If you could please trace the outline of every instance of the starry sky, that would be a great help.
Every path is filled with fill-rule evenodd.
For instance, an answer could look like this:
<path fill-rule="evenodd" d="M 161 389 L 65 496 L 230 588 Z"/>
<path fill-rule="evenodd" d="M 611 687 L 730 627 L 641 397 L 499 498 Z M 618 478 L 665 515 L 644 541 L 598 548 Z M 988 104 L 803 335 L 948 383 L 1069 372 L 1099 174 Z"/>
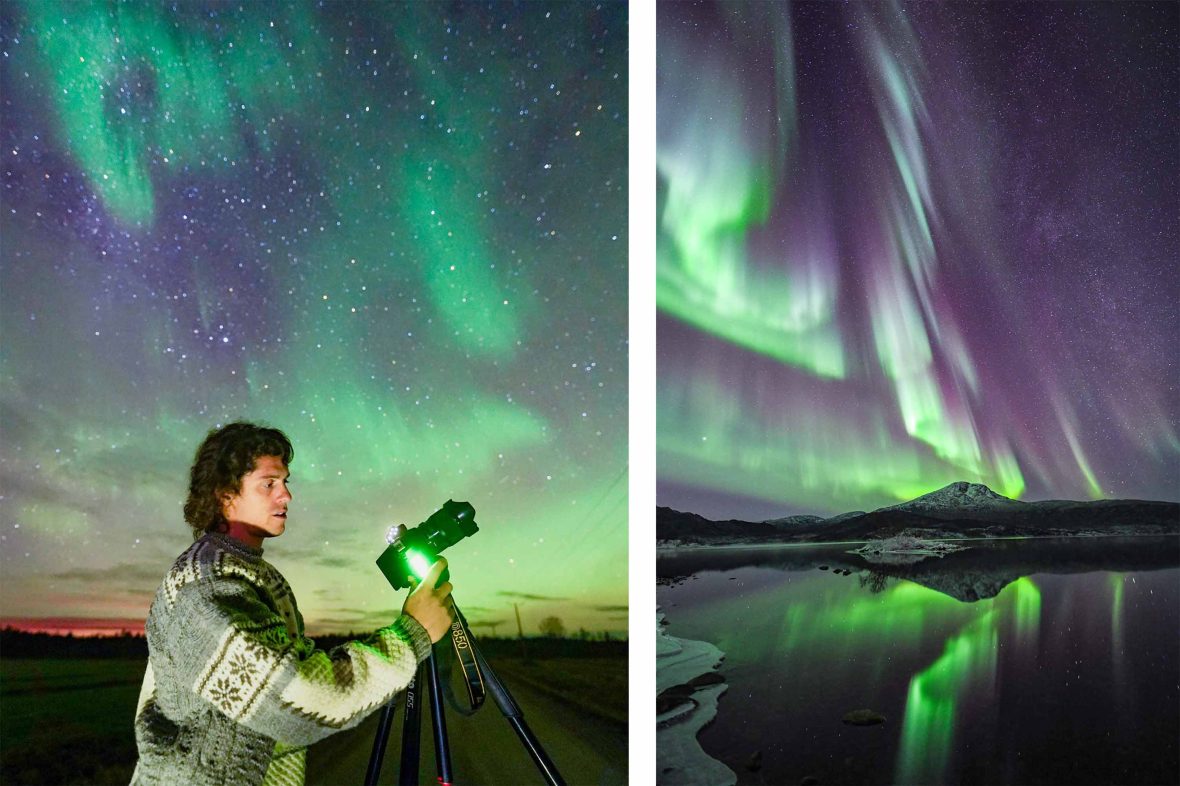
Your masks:
<path fill-rule="evenodd" d="M 291 581 L 311 631 L 369 630 L 387 623 L 402 603 L 374 566 L 390 523 L 418 524 L 450 498 L 472 502 L 481 531 L 449 550 L 455 594 L 478 634 L 515 634 L 515 603 L 528 635 L 545 616 L 557 615 L 569 631 L 627 630 L 627 17 L 622 4 L 92 3 L 36 1 L 0 7 L 2 210 L 0 284 L 0 480 L 0 618 L 142 620 L 165 569 L 192 540 L 181 513 L 192 453 L 209 428 L 242 417 L 283 428 L 295 444 L 292 511 L 285 536 L 266 545 L 266 555 Z"/>
<path fill-rule="evenodd" d="M 657 503 L 715 518 L 761 519 L 797 513 L 828 514 L 894 504 L 959 480 L 978 481 L 1011 498 L 1180 498 L 1179 274 L 1180 159 L 1180 7 L 1173 3 L 801 3 L 789 4 L 664 3 L 658 8 Z"/>

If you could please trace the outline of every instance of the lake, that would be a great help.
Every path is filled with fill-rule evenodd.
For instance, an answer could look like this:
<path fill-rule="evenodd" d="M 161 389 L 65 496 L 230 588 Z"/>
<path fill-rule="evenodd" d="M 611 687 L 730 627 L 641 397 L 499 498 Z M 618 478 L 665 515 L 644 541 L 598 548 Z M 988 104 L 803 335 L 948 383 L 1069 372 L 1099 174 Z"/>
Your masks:
<path fill-rule="evenodd" d="M 657 562 L 659 602 L 670 636 L 712 643 L 726 655 L 718 671 L 729 686 L 719 700 L 716 718 L 697 735 L 703 750 L 732 769 L 741 784 L 985 783 L 990 784 L 1180 783 L 1180 539 L 1172 537 L 970 542 L 969 550 L 912 564 L 874 565 L 849 552 L 853 545 L 717 548 L 662 552 Z M 875 725 L 850 725 L 841 721 L 850 712 L 864 708 L 885 718 Z"/>

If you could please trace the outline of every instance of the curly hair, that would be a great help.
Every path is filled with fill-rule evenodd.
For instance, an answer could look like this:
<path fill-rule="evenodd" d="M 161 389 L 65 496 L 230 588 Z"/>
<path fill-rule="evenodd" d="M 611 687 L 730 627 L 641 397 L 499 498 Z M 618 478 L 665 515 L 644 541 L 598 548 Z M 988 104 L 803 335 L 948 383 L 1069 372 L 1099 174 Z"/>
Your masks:
<path fill-rule="evenodd" d="M 281 458 L 284 465 L 289 466 L 295 452 L 289 438 L 280 430 L 244 422 L 234 422 L 209 432 L 197 450 L 191 470 L 188 496 L 184 505 L 184 518 L 192 530 L 195 539 L 210 531 L 224 531 L 228 526 L 223 514 L 222 497 L 226 494 L 240 493 L 242 478 L 253 470 L 257 459 L 263 456 L 276 456 Z"/>

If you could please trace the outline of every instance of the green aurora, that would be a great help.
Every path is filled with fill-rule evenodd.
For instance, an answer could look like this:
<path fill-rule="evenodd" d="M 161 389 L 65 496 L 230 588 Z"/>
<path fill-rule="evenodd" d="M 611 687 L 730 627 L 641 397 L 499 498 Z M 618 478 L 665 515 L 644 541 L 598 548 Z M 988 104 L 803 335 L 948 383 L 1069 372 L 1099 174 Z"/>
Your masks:
<path fill-rule="evenodd" d="M 157 581 L 187 539 L 180 512 L 190 455 L 207 429 L 236 417 L 263 420 L 286 430 L 295 444 L 293 503 L 288 533 L 266 552 L 291 580 L 312 629 L 376 628 L 400 602 L 373 566 L 389 524 L 415 525 L 450 498 L 472 502 L 482 531 L 449 552 L 458 599 L 479 632 L 515 633 L 515 605 L 529 634 L 549 615 L 573 631 L 626 630 L 626 286 L 626 16 L 624 7 L 257 3 L 241 6 L 31 2 L 5 5 L 6 164 L 11 175 L 3 221 L 1 404 L 5 413 L 4 586 L 0 616 L 143 618 Z"/>
<path fill-rule="evenodd" d="M 1173 498 L 1180 450 L 1161 357 L 1174 355 L 1175 317 L 1163 293 L 1176 291 L 1159 260 L 1175 258 L 1175 232 L 1160 245 L 1109 240 L 1111 211 L 1074 205 L 1075 181 L 1027 183 L 1032 171 L 1071 171 L 1064 150 L 1107 159 L 1111 125 L 1127 122 L 1146 150 L 1152 133 L 1119 105 L 1095 108 L 1102 121 L 1087 117 L 1026 141 L 1029 107 L 1046 103 L 1041 86 L 1058 83 L 1057 74 L 1030 81 L 1014 68 L 1021 55 L 999 56 L 987 49 L 1004 35 L 976 37 L 962 31 L 1006 26 L 974 6 L 882 4 L 664 4 L 659 9 L 657 156 L 658 451 L 660 504 L 723 519 L 867 510 L 911 499 L 957 480 L 981 483 L 1010 498 Z M 1107 207 L 1139 204 L 1122 184 L 1146 181 L 1175 166 L 1120 157 L 1099 190 Z M 1144 78 L 1166 93 L 1150 58 L 1127 55 L 1129 82 Z M 1094 107 L 1085 84 L 1070 78 L 1054 105 Z M 1166 214 L 1129 208 L 1140 237 L 1155 237 Z M 1091 307 L 1111 292 L 1144 292 L 1121 306 Z M 1099 6 L 1070 24 L 1105 25 Z M 1154 104 L 1136 106 L 1151 118 Z"/>

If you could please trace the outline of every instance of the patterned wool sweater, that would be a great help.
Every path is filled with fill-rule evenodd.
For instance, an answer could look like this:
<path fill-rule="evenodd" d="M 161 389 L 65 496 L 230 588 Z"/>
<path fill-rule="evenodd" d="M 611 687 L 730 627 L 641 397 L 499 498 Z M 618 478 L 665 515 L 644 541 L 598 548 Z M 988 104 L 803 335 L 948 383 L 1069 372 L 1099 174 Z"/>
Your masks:
<path fill-rule="evenodd" d="M 132 786 L 192 784 L 203 786 L 303 784 L 307 746 L 333 733 L 356 725 L 408 684 L 431 648 L 427 632 L 407 614 L 362 641 L 352 641 L 324 653 L 304 636 L 304 624 L 286 579 L 262 558 L 262 552 L 223 534 L 206 534 L 179 557 L 156 593 L 146 624 L 149 660 L 134 722 L 139 755 Z"/>

